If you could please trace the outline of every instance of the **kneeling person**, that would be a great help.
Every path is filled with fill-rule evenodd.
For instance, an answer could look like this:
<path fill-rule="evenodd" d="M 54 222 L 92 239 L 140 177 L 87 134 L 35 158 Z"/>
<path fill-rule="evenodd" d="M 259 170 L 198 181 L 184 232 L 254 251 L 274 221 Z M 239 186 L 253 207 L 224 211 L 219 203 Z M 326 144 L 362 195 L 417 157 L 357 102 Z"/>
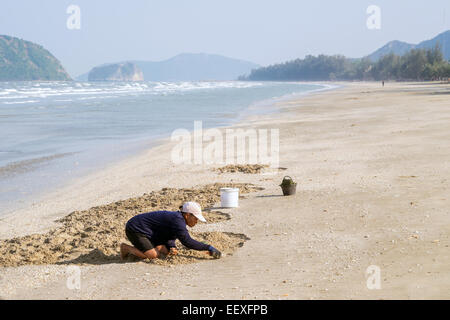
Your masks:
<path fill-rule="evenodd" d="M 133 245 L 132 246 L 122 243 L 120 247 L 121 254 L 121 258 L 124 259 L 130 254 L 142 259 L 152 259 L 161 257 L 161 255 L 173 255 L 177 253 L 175 242 L 176 238 L 185 246 L 191 249 L 208 251 L 210 255 L 216 258 L 220 258 L 222 253 L 210 245 L 194 240 L 190 236 L 186 226 L 192 227 L 196 225 L 198 221 L 207 222 L 202 214 L 200 205 L 195 202 L 185 202 L 179 211 L 157 211 L 140 214 L 132 218 L 127 222 L 125 230 L 127 237 Z"/>

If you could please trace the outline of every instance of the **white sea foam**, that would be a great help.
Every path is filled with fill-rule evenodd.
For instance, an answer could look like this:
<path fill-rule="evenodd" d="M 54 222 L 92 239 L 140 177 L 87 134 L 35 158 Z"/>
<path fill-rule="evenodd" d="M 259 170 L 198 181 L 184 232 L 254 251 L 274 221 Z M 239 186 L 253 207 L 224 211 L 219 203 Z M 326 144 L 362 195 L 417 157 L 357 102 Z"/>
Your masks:
<path fill-rule="evenodd" d="M 11 105 L 12 104 L 27 104 L 39 102 L 38 100 L 29 100 L 25 101 L 21 101 L 7 102 L 2 102 L 5 104 Z"/>
<path fill-rule="evenodd" d="M 92 87 L 92 83 L 83 83 L 78 82 L 72 83 L 44 83 L 29 85 L 22 85 L 15 88 L 6 88 L 0 91 L 0 99 L 39 98 L 48 98 L 58 96 L 95 96 L 99 97 L 103 95 L 111 96 L 112 95 L 126 95 L 139 93 L 142 94 L 163 94 L 163 95 L 180 92 L 186 92 L 196 90 L 209 90 L 233 88 L 246 88 L 258 86 L 262 86 L 264 83 L 252 82 L 226 81 L 204 81 L 188 82 L 168 82 L 126 83 L 99 83 L 96 87 Z"/>
<path fill-rule="evenodd" d="M 0 99 L 8 100 L 9 99 L 20 99 L 25 97 L 22 96 L 2 96 L 4 97 L 0 97 Z"/>
<path fill-rule="evenodd" d="M 264 84 L 256 82 L 239 82 L 235 81 L 223 82 L 209 82 L 199 81 L 197 82 L 177 82 L 173 83 L 163 82 L 159 82 L 155 83 L 154 90 L 160 92 L 174 92 L 178 91 L 182 92 L 184 91 L 199 90 L 208 90 L 230 88 L 246 88 L 260 86 Z"/>

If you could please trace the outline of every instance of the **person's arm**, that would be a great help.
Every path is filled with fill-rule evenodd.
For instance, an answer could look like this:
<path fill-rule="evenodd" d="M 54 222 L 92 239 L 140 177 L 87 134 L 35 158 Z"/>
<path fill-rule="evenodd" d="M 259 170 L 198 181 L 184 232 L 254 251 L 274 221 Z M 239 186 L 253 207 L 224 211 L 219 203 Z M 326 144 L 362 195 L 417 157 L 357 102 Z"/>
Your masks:
<path fill-rule="evenodd" d="M 171 240 L 168 240 L 165 245 L 169 250 L 172 248 L 176 248 L 175 239 Z"/>
<path fill-rule="evenodd" d="M 182 244 L 188 248 L 195 250 L 202 251 L 209 251 L 210 247 L 209 245 L 192 239 L 187 230 L 187 229 L 182 230 L 179 229 L 177 233 L 177 237 Z"/>

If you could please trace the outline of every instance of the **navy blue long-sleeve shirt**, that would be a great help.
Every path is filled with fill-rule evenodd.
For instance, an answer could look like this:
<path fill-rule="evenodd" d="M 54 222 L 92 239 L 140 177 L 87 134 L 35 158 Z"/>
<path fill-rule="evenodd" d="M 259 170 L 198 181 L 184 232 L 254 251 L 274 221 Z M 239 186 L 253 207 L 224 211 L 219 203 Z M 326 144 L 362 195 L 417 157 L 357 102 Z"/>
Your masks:
<path fill-rule="evenodd" d="M 175 240 L 177 239 L 185 246 L 191 249 L 198 250 L 209 250 L 209 245 L 202 243 L 191 238 L 187 229 L 185 220 L 180 211 L 173 212 L 171 211 L 155 211 L 137 215 L 130 219 L 126 224 L 126 228 L 132 231 L 144 234 L 156 246 L 162 244 L 167 246 L 168 248 L 175 247 Z"/>

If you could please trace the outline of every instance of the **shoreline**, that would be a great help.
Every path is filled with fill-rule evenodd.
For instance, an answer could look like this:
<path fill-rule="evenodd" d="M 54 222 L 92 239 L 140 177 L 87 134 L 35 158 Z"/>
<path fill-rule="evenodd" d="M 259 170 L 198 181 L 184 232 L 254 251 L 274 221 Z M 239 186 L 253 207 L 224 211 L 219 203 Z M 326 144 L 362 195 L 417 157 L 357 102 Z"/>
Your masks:
<path fill-rule="evenodd" d="M 52 203 L 61 198 L 61 194 L 69 194 L 71 189 L 84 185 L 88 181 L 98 180 L 109 175 L 109 172 L 119 171 L 121 167 L 133 162 L 140 163 L 154 148 L 157 153 L 158 147 L 162 147 L 171 143 L 171 136 L 160 135 L 155 139 L 151 141 L 141 138 L 132 141 L 143 146 L 137 148 L 135 153 L 124 156 L 120 156 L 119 159 L 107 164 L 104 168 L 84 175 L 80 177 L 72 178 L 57 189 L 31 199 L 25 200 L 28 202 L 0 216 L 0 239 L 5 239 L 9 237 L 21 236 L 33 233 L 43 232 L 53 227 L 58 226 L 52 221 L 60 219 L 74 211 L 89 209 L 91 207 L 138 196 L 149 190 L 136 191 L 130 194 L 124 193 L 121 197 L 120 193 L 103 201 L 98 202 L 94 201 L 89 204 L 79 206 L 75 205 L 69 205 L 67 210 L 61 207 L 52 208 L 50 213 L 44 213 L 36 214 L 31 212 L 36 209 L 48 210 L 48 203 Z M 294 82 L 297 84 L 315 85 L 324 87 L 304 92 L 295 93 L 256 102 L 248 106 L 244 109 L 227 125 L 202 129 L 217 129 L 222 130 L 240 127 L 247 121 L 253 121 L 261 116 L 279 113 L 280 111 L 278 105 L 284 102 L 294 101 L 310 95 L 338 89 L 340 86 L 318 82 Z M 36 223 L 36 227 L 29 223 L 25 227 L 17 226 L 31 217 Z M 261 107 L 270 109 L 270 111 L 265 110 L 261 111 L 249 111 L 256 106 L 256 110 Z M 15 231 L 8 230 L 8 225 L 15 225 Z M 188 130 L 191 135 L 193 131 L 192 128 Z M 45 222 L 39 221 L 42 218 Z"/>
<path fill-rule="evenodd" d="M 140 133 L 126 137 L 124 141 L 108 140 L 97 142 L 91 144 L 87 140 L 83 145 L 75 144 L 59 151 L 72 155 L 66 157 L 47 162 L 38 167 L 28 167 L 28 171 L 25 175 L 8 172 L 9 178 L 3 180 L 4 184 L 0 184 L 1 194 L 0 219 L 13 215 L 17 212 L 27 210 L 34 203 L 40 203 L 58 190 L 69 187 L 73 182 L 103 169 L 151 148 L 152 146 L 160 144 L 163 139 L 170 136 L 171 127 L 179 127 L 175 122 L 169 125 L 166 133 L 157 128 L 150 130 L 155 133 Z M 239 122 L 254 103 L 265 101 L 264 97 L 272 95 L 274 102 L 278 101 L 277 93 L 288 92 L 292 90 L 300 90 L 311 89 L 307 87 L 301 88 L 304 83 L 295 82 L 282 90 L 269 91 L 277 87 L 277 83 L 266 93 L 262 92 L 256 93 L 252 100 L 252 96 L 243 91 L 242 95 L 250 98 L 239 100 L 233 108 L 231 103 L 227 103 L 227 108 L 241 110 L 235 113 L 230 111 L 222 116 L 220 110 L 211 111 L 217 114 L 216 119 L 223 119 L 219 121 L 213 121 L 207 125 L 213 127 L 223 124 L 225 126 Z M 266 87 L 261 83 L 243 83 L 236 81 L 223 81 L 223 84 L 207 81 L 204 88 L 213 87 L 239 88 Z M 23 158 L 24 163 L 39 161 L 39 157 Z M 151 82 L 141 83 L 146 89 L 151 88 L 158 84 Z M 58 150 L 54 150 L 55 153 L 44 154 L 42 158 L 53 157 Z M 74 87 L 70 90 L 91 90 L 84 87 L 80 89 Z M 197 82 L 193 82 L 191 89 L 197 87 Z M 115 85 L 107 90 L 118 90 Z M 272 112 L 263 108 L 260 112 Z M 70 100 L 77 104 L 76 99 L 72 98 Z M 240 103 L 245 100 L 252 104 Z M 52 99 L 49 104 L 56 103 Z M 250 115 L 256 111 L 248 111 Z M 189 127 L 191 123 L 182 125 Z M 269 103 L 272 98 L 266 98 Z M 170 87 L 177 84 L 172 84 L 167 85 Z M 90 83 L 84 83 L 90 87 Z M 207 122 L 213 118 L 207 118 Z M 278 85 L 283 84 L 278 81 Z M 59 88 L 54 88 L 58 92 Z M 9 170 L 9 166 L 4 167 Z"/>
<path fill-rule="evenodd" d="M 120 264 L 82 265 L 81 290 L 69 290 L 66 285 L 66 265 L 28 265 L 17 267 L 0 268 L 0 296 L 5 299 L 196 299 L 339 299 L 446 299 L 450 298 L 449 251 L 450 220 L 448 192 L 450 188 L 450 143 L 448 139 L 450 115 L 448 100 L 449 84 L 388 83 L 383 89 L 378 83 L 348 83 L 346 87 L 279 103 L 280 112 L 250 118 L 241 128 L 280 128 L 280 165 L 288 170 L 271 174 L 217 173 L 209 170 L 219 166 L 171 165 L 168 161 L 173 144 L 169 141 L 116 168 L 108 168 L 102 181 L 99 176 L 92 177 L 69 195 L 61 191 L 59 200 L 69 206 L 93 203 L 100 204 L 125 193 L 139 195 L 139 190 L 159 190 L 165 187 L 186 188 L 218 182 L 252 183 L 265 189 L 246 195 L 238 208 L 224 210 L 231 218 L 216 224 L 195 226 L 194 232 L 218 231 L 244 235 L 250 239 L 233 253 L 219 260 L 180 265 L 162 266 L 142 262 Z M 282 197 L 279 184 L 284 175 L 291 175 L 298 183 L 296 196 Z M 380 289 L 372 290 L 367 286 L 367 271 L 369 266 L 377 266 L 381 269 Z M 102 196 L 81 197 L 100 191 Z M 54 207 L 55 217 L 65 215 Z M 31 228 L 41 219 L 29 220 Z"/>

